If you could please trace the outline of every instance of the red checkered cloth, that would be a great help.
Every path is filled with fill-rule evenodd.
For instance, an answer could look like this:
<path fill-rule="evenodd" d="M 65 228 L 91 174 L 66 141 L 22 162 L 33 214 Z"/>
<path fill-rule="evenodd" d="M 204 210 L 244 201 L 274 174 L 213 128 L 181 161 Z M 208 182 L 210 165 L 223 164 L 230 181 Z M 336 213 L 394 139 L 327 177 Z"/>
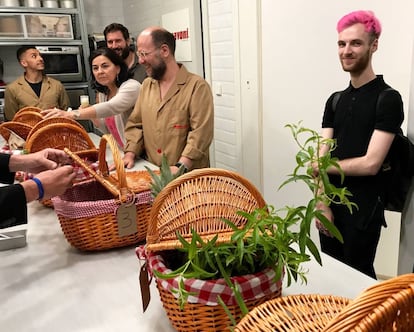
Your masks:
<path fill-rule="evenodd" d="M 78 164 L 76 163 L 72 163 L 73 168 L 74 166 L 74 171 L 76 174 L 76 176 L 73 182 L 76 183 L 84 181 L 90 179 L 94 178 L 93 177 L 87 170 Z M 88 164 L 94 171 L 98 171 L 98 162 L 90 162 L 87 160 L 85 160 Z"/>
<path fill-rule="evenodd" d="M 13 154 L 13 150 L 10 150 L 9 146 L 7 144 L 3 146 L 0 149 L 0 153 L 11 154 Z"/>
<path fill-rule="evenodd" d="M 227 285 L 224 278 L 212 280 L 188 279 L 184 280 L 186 291 L 196 294 L 188 297 L 188 303 L 197 303 L 212 306 L 218 305 L 218 297 L 219 295 L 226 305 L 236 305 L 237 303 L 233 292 Z M 282 286 L 282 280 L 275 281 L 275 273 L 271 267 L 261 272 L 255 274 L 233 277 L 231 279 L 234 284 L 238 286 L 242 296 L 246 301 L 262 298 L 263 296 L 278 292 Z M 153 275 L 153 270 L 166 274 L 172 272 L 170 269 L 165 266 L 163 258 L 155 253 L 146 251 L 144 245 L 136 248 L 136 254 L 140 260 L 146 260 L 148 264 L 148 269 L 151 276 Z M 180 277 L 169 279 L 157 279 L 164 289 L 171 291 L 178 288 Z M 176 298 L 179 294 L 172 293 Z"/>
<path fill-rule="evenodd" d="M 54 209 L 56 213 L 70 219 L 87 218 L 91 218 L 101 214 L 115 214 L 119 204 L 115 203 L 115 199 L 87 200 L 86 196 L 88 196 L 87 190 L 85 191 L 82 190 L 83 184 L 75 185 L 66 192 L 71 191 L 70 198 L 58 196 L 52 198 Z M 149 203 L 153 201 L 153 198 L 150 191 L 147 191 L 135 194 L 134 201 L 136 206 Z"/>

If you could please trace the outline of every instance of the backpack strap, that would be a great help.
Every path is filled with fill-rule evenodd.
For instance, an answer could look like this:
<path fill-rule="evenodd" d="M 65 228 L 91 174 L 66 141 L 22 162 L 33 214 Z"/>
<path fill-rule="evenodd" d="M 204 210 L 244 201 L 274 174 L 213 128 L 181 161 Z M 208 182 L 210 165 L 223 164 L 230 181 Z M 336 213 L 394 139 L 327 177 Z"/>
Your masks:
<path fill-rule="evenodd" d="M 335 93 L 332 100 L 332 111 L 334 112 L 336 111 L 336 107 L 339 100 L 341 96 L 343 91 L 337 91 L 339 92 L 335 92 Z"/>
<path fill-rule="evenodd" d="M 391 91 L 396 91 L 393 88 L 389 87 L 386 88 L 380 92 L 379 96 L 378 97 L 376 105 L 376 109 L 378 109 L 381 102 L 386 93 L 386 92 Z"/>
<path fill-rule="evenodd" d="M 376 105 L 376 109 L 378 110 L 380 104 L 385 95 L 388 91 L 394 91 L 396 90 L 390 87 L 389 87 L 380 92 L 380 93 L 378 97 Z M 400 134 L 400 135 L 404 134 L 400 126 L 399 133 L 395 134 L 397 135 Z"/>

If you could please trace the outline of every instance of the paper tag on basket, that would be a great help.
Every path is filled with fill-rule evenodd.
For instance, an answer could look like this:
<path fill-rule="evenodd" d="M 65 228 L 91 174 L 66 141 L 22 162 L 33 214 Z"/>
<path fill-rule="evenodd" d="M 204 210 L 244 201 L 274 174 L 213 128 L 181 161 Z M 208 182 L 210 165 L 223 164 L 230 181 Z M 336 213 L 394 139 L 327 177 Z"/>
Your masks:
<path fill-rule="evenodd" d="M 129 204 L 123 203 L 118 207 L 116 213 L 118 225 L 118 235 L 121 237 L 130 235 L 135 233 L 138 231 L 136 219 L 136 208 L 135 204 L 127 203 Z"/>
<path fill-rule="evenodd" d="M 151 298 L 150 293 L 150 283 L 148 275 L 147 265 L 146 261 L 142 266 L 140 270 L 139 280 L 140 282 L 141 296 L 143 308 L 143 313 L 146 310 L 149 304 Z"/>

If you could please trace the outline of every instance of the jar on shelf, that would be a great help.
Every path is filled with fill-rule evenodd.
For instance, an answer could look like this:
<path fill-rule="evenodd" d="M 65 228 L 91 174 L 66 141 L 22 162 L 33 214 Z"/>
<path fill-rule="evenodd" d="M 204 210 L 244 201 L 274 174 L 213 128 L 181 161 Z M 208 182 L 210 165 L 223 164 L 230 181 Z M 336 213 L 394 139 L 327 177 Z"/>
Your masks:
<path fill-rule="evenodd" d="M 60 0 L 60 7 L 63 8 L 73 8 L 75 7 L 74 0 Z"/>
<path fill-rule="evenodd" d="M 24 2 L 24 6 L 27 7 L 35 8 L 37 7 L 41 7 L 41 3 L 40 0 L 25 0 Z"/>
<path fill-rule="evenodd" d="M 56 0 L 44 0 L 42 1 L 43 3 L 43 7 L 48 8 L 56 8 L 60 7 L 58 5 L 58 1 Z"/>
<path fill-rule="evenodd" d="M 0 7 L 19 7 L 20 5 L 19 0 L 0 0 Z"/>

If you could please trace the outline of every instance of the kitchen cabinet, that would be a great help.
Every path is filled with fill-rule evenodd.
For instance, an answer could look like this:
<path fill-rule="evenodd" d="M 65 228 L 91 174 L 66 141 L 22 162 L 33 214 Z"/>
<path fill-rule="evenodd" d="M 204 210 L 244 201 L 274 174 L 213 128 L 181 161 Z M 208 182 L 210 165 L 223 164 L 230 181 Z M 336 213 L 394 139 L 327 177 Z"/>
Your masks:
<path fill-rule="evenodd" d="M 46 40 L 49 42 L 55 42 L 60 44 L 63 42 L 70 44 L 83 44 L 88 48 L 88 39 L 85 22 L 83 0 L 73 0 L 74 8 L 31 7 L 20 6 L 16 7 L 0 6 L 0 45 L 15 44 L 16 38 L 23 39 L 18 42 L 24 44 L 30 44 L 35 41 L 42 42 Z M 66 36 L 60 36 L 52 35 L 53 27 L 61 17 L 65 18 L 69 16 L 71 25 L 70 29 L 73 30 L 73 39 Z M 38 22 L 40 17 L 40 24 L 45 31 L 38 31 L 38 35 L 30 35 L 31 29 L 36 29 L 35 24 Z M 64 4 L 64 1 L 59 2 Z"/>

